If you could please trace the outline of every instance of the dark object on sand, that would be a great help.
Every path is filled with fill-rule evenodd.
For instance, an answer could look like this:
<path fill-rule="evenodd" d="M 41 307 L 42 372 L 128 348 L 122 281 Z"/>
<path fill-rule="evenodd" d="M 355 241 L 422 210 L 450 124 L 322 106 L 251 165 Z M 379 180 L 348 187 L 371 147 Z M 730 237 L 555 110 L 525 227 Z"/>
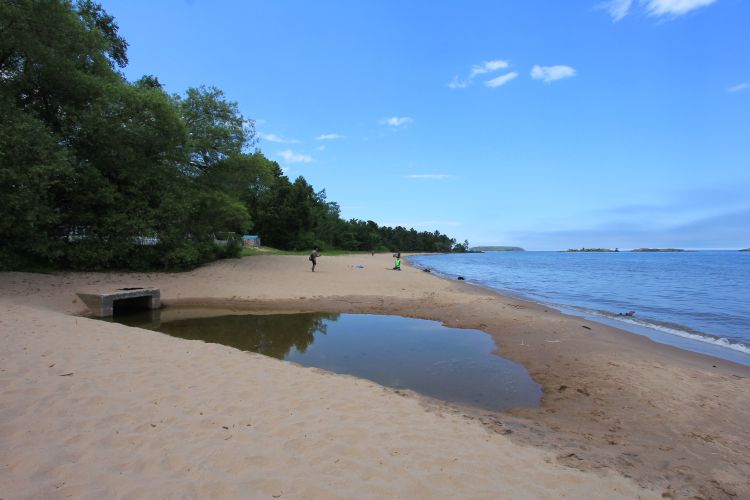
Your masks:
<path fill-rule="evenodd" d="M 631 311 L 633 310 L 623 313 L 619 313 L 617 314 L 618 316 L 627 317 L 632 317 L 635 315 L 635 311 Z"/>
<path fill-rule="evenodd" d="M 591 328 L 585 325 L 582 325 L 582 328 L 589 330 L 591 330 Z"/>
<path fill-rule="evenodd" d="M 430 273 L 431 273 L 431 270 L 429 269 L 423 269 L 423 272 Z"/>
<path fill-rule="evenodd" d="M 466 279 L 462 276 L 458 276 L 457 279 L 460 280 L 464 280 Z"/>

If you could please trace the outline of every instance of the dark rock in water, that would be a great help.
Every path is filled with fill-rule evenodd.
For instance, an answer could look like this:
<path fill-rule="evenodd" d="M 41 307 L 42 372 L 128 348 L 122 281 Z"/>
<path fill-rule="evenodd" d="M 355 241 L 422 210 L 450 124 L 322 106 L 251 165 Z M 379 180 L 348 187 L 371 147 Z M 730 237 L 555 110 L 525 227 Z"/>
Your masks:
<path fill-rule="evenodd" d="M 632 252 L 682 252 L 686 251 L 684 249 L 672 248 L 636 248 L 638 249 L 633 249 Z"/>
<path fill-rule="evenodd" d="M 462 276 L 458 276 L 457 279 L 460 280 L 464 280 L 466 279 Z"/>
<path fill-rule="evenodd" d="M 430 273 L 431 273 L 431 270 L 429 269 L 423 269 L 423 272 Z"/>
<path fill-rule="evenodd" d="M 628 317 L 632 317 L 635 315 L 635 311 L 631 311 L 633 310 L 623 313 L 618 313 L 618 316 Z"/>

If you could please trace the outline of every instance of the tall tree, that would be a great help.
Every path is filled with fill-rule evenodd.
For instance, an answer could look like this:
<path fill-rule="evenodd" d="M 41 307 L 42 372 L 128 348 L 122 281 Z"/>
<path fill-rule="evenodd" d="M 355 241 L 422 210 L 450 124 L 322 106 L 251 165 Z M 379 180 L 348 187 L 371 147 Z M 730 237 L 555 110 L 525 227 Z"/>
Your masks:
<path fill-rule="evenodd" d="M 186 154 L 187 163 L 186 170 L 194 174 L 199 174 L 208 170 L 227 158 L 239 155 L 256 143 L 254 122 L 242 116 L 236 102 L 227 101 L 222 91 L 214 87 L 201 86 L 196 88 L 189 88 L 184 97 L 178 96 L 174 97 L 180 108 L 181 114 L 188 131 L 188 140 Z"/>

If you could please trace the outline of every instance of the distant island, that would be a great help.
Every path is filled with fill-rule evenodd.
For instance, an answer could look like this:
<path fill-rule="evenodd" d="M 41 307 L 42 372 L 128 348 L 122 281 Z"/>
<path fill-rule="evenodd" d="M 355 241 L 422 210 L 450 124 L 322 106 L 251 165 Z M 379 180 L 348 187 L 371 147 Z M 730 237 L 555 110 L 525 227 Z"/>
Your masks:
<path fill-rule="evenodd" d="M 747 248 L 743 249 L 739 250 L 739 251 L 744 252 L 750 252 L 750 248 Z"/>
<path fill-rule="evenodd" d="M 668 248 L 658 249 L 660 248 L 639 248 L 637 249 L 633 249 L 632 252 L 682 252 L 686 251 L 684 249 Z"/>
<path fill-rule="evenodd" d="M 564 252 L 619 252 L 619 249 L 613 249 L 615 250 L 603 248 L 581 248 L 579 249 L 570 249 L 562 251 Z"/>
<path fill-rule="evenodd" d="M 471 250 L 473 252 L 477 252 L 510 251 L 525 251 L 523 248 L 514 246 L 478 246 L 476 247 L 472 247 Z"/>

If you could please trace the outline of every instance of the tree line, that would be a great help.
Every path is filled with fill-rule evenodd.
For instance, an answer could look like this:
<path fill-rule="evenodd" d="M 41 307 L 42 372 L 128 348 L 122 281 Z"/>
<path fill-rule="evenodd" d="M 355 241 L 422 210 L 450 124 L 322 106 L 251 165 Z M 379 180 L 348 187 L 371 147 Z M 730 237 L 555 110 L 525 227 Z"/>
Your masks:
<path fill-rule="evenodd" d="M 0 269 L 26 269 L 36 267 L 79 269 L 186 269 L 217 258 L 240 255 L 240 241 L 225 235 L 258 234 L 266 245 L 292 250 L 315 247 L 371 251 L 452 251 L 456 241 L 438 232 L 420 232 L 402 227 L 382 227 L 372 221 L 342 220 L 338 204 L 327 200 L 325 190 L 316 191 L 302 176 L 290 181 L 277 163 L 265 157 L 258 149 L 253 120 L 241 115 L 237 103 L 229 101 L 219 88 L 198 86 L 176 95 L 167 93 L 156 76 L 148 75 L 130 83 L 121 72 L 127 64 L 127 42 L 119 35 L 117 21 L 92 0 L 5 0 L 0 3 L 0 227 Z M 230 243 L 217 246 L 217 238 Z"/>

